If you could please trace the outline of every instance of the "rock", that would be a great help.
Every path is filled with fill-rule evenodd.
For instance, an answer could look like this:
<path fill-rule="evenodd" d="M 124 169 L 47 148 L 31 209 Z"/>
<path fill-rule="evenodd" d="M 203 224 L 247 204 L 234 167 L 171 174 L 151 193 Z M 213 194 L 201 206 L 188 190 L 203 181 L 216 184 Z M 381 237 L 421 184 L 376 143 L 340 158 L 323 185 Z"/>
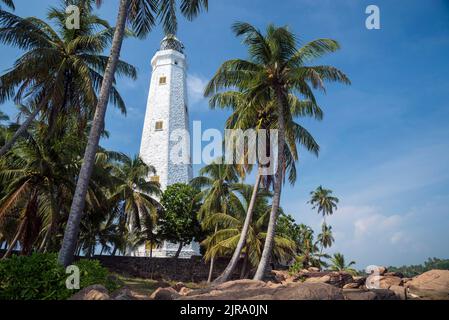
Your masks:
<path fill-rule="evenodd" d="M 274 283 L 270 281 L 269 280 L 266 284 L 267 287 L 272 288 L 278 288 L 283 286 L 283 284 L 279 283 Z M 283 283 L 286 284 L 286 282 Z"/>
<path fill-rule="evenodd" d="M 377 295 L 373 292 L 365 290 L 357 289 L 343 289 L 342 292 L 345 299 L 346 300 L 376 300 Z"/>
<path fill-rule="evenodd" d="M 388 289 L 392 286 L 394 285 L 398 286 L 402 284 L 402 279 L 398 277 L 388 276 L 387 276 L 370 275 L 366 280 L 365 284 L 368 289 Z"/>
<path fill-rule="evenodd" d="M 354 280 L 351 274 L 344 272 L 333 272 L 329 274 L 330 278 L 331 279 L 327 282 L 330 284 L 336 286 L 340 288 L 343 288 L 346 284 L 351 283 L 354 281 Z"/>
<path fill-rule="evenodd" d="M 345 298 L 342 294 L 341 289 L 335 287 L 324 283 L 290 283 L 286 287 L 277 289 L 275 294 L 272 295 L 275 300 L 342 300 Z"/>
<path fill-rule="evenodd" d="M 306 277 L 305 282 L 312 283 L 327 283 L 333 285 L 337 287 L 342 288 L 347 284 L 353 282 L 353 277 L 349 273 L 343 272 L 310 272 L 301 276 Z"/>
<path fill-rule="evenodd" d="M 93 285 L 85 288 L 81 290 L 75 294 L 70 298 L 67 300 L 110 300 L 110 295 L 109 297 L 108 291 L 104 286 L 100 285 Z"/>
<path fill-rule="evenodd" d="M 178 300 L 342 300 L 343 296 L 340 289 L 330 285 L 322 283 L 290 283 L 286 285 L 282 285 L 252 280 L 239 280 L 228 282 L 212 288 L 191 291 L 186 297 L 181 296 Z"/>
<path fill-rule="evenodd" d="M 306 283 L 328 283 L 331 279 L 332 278 L 328 275 L 324 275 L 326 276 L 318 277 L 311 277 L 306 279 L 305 282 Z"/>
<path fill-rule="evenodd" d="M 356 282 L 352 282 L 354 283 L 349 283 L 344 285 L 343 288 L 344 289 L 358 289 L 361 285 L 358 283 Z"/>
<path fill-rule="evenodd" d="M 355 289 L 345 289 L 342 290 L 345 300 L 398 300 L 398 298 L 393 291 L 386 289 L 375 289 L 371 290 Z"/>
<path fill-rule="evenodd" d="M 393 291 L 396 296 L 401 300 L 407 300 L 407 296 L 406 289 L 405 287 L 396 285 L 391 285 L 393 286 L 390 286 L 389 290 Z"/>
<path fill-rule="evenodd" d="M 263 281 L 246 279 L 242 279 L 240 280 L 230 281 L 220 284 L 219 285 L 214 287 L 215 290 L 224 291 L 248 290 L 259 288 L 262 288 L 266 286 L 266 283 Z"/>
<path fill-rule="evenodd" d="M 319 268 L 315 267 L 309 267 L 307 270 L 310 272 L 318 272 L 321 270 Z"/>
<path fill-rule="evenodd" d="M 409 291 L 412 295 L 417 296 L 423 299 L 439 300 L 440 299 L 449 300 L 449 270 L 430 270 L 420 275 L 415 277 L 411 280 L 406 282 L 405 286 L 407 287 Z"/>
<path fill-rule="evenodd" d="M 185 287 L 184 287 L 179 290 L 179 294 L 184 296 L 188 294 L 193 291 L 192 289 Z"/>
<path fill-rule="evenodd" d="M 174 289 L 170 287 L 166 287 L 168 288 L 160 288 L 156 289 L 150 297 L 151 299 L 156 300 L 175 300 L 175 299 L 180 297 L 181 295 Z"/>
<path fill-rule="evenodd" d="M 115 300 L 147 300 L 151 299 L 148 296 L 140 294 L 130 289 L 125 287 L 125 288 L 120 289 L 111 294 L 111 298 Z"/>
<path fill-rule="evenodd" d="M 388 272 L 388 269 L 384 266 L 373 266 L 375 267 L 371 268 L 372 269 L 371 274 L 378 275 L 383 275 Z"/>
<path fill-rule="evenodd" d="M 180 282 L 176 283 L 176 284 L 171 287 L 178 292 L 184 287 L 185 287 L 185 284 L 183 282 Z"/>
<path fill-rule="evenodd" d="M 374 300 L 399 300 L 395 293 L 391 290 L 387 289 L 371 289 L 370 291 L 375 293 L 376 295 L 376 299 Z"/>
<path fill-rule="evenodd" d="M 288 271 L 284 270 L 272 270 L 273 280 L 273 282 L 278 283 L 286 284 L 287 283 L 294 282 L 295 278 L 295 276 L 291 275 Z"/>

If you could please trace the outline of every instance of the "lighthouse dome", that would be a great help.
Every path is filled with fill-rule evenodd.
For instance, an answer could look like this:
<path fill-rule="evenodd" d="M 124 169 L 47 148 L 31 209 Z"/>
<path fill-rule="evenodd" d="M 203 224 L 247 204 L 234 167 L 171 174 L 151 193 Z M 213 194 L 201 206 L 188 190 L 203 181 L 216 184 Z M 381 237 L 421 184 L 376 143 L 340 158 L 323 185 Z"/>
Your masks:
<path fill-rule="evenodd" d="M 184 47 L 184 46 L 181 41 L 178 40 L 176 36 L 172 35 L 168 35 L 161 41 L 160 50 L 173 50 L 183 53 Z"/>

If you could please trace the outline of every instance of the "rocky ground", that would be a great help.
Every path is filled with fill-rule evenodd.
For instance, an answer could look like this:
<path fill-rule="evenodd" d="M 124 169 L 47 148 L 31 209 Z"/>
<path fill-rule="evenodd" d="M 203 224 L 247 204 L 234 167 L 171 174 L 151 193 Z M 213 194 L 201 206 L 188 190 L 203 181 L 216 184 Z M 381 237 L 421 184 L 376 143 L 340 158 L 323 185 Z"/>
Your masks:
<path fill-rule="evenodd" d="M 103 287 L 98 285 L 85 288 L 73 296 L 71 300 L 405 300 L 409 299 L 430 300 L 449 300 L 449 270 L 431 270 L 413 278 L 405 278 L 401 274 L 388 272 L 386 268 L 380 267 L 380 274 L 366 277 L 357 277 L 344 272 L 322 272 L 313 268 L 303 270 L 297 274 L 291 275 L 286 271 L 272 271 L 272 281 L 240 280 L 227 282 L 220 285 L 197 289 L 188 288 L 182 283 L 157 288 L 151 295 L 137 291 L 130 287 L 125 287 L 111 294 Z"/>

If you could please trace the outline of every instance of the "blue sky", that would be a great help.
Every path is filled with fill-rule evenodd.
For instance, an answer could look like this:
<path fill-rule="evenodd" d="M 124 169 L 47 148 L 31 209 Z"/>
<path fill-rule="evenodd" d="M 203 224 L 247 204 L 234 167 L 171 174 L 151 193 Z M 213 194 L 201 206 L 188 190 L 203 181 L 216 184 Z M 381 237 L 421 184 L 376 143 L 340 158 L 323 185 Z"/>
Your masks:
<path fill-rule="evenodd" d="M 322 37 L 334 38 L 340 42 L 342 51 L 315 62 L 319 64 L 331 64 L 345 71 L 352 80 L 353 86 L 329 85 L 326 95 L 317 93 L 319 103 L 325 111 L 325 118 L 322 122 L 303 121 L 303 125 L 311 131 L 321 146 L 321 155 L 317 158 L 303 151 L 299 163 L 299 178 L 295 186 L 286 185 L 282 200 L 282 207 L 300 222 L 308 224 L 318 231 L 321 221 L 307 203 L 310 191 L 320 185 L 331 188 L 341 200 L 338 211 L 328 221 L 333 225 L 336 241 L 330 252 L 341 251 L 361 268 L 371 264 L 404 264 L 419 263 L 428 257 L 449 257 L 449 101 L 449 3 L 444 0 L 393 0 L 286 0 L 280 1 L 258 0 L 210 0 L 210 11 L 192 22 L 181 21 L 178 36 L 185 44 L 188 57 L 191 120 L 201 120 L 203 128 L 222 128 L 227 113 L 208 110 L 207 102 L 201 95 L 204 85 L 223 61 L 232 58 L 248 56 L 239 39 L 235 38 L 229 27 L 235 21 L 247 21 L 262 29 L 269 23 L 288 25 L 303 42 Z M 139 68 L 139 77 L 137 81 L 120 80 L 119 88 L 128 106 L 128 116 L 124 117 L 111 107 L 108 111 L 106 126 L 112 136 L 101 143 L 106 147 L 132 154 L 138 153 L 150 78 L 150 59 L 157 49 L 162 36 L 161 28 L 156 28 L 146 40 L 127 39 L 123 47 L 122 58 Z M 17 14 L 24 16 L 35 15 L 43 18 L 49 5 L 56 5 L 58 0 L 16 0 Z M 367 30 L 365 26 L 365 8 L 370 4 L 379 5 L 381 14 L 381 30 Z M 6 70 L 21 53 L 15 49 L 1 46 L 0 70 Z M 111 0 L 98 12 L 113 23 L 118 1 Z M 13 115 L 11 104 L 5 104 L 1 108 Z"/>

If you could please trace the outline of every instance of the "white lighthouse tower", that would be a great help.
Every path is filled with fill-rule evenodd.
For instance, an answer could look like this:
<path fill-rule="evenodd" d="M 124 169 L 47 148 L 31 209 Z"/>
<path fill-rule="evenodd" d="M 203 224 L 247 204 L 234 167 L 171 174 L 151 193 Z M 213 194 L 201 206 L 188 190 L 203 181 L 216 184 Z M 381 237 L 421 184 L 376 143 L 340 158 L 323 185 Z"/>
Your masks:
<path fill-rule="evenodd" d="M 156 174 L 148 178 L 159 182 L 163 191 L 167 186 L 176 183 L 188 183 L 192 177 L 192 168 L 189 154 L 190 150 L 189 138 L 187 134 L 189 130 L 189 121 L 187 99 L 186 71 L 187 67 L 183 44 L 174 36 L 166 36 L 161 42 L 160 49 L 151 60 L 152 73 L 140 149 L 140 156 L 145 163 L 156 168 Z M 173 256 L 178 248 L 178 244 L 164 242 L 161 246 L 152 250 L 153 257 L 166 257 Z M 199 255 L 199 245 L 193 241 L 190 245 L 183 247 L 180 256 L 187 258 L 193 255 Z M 179 162 L 179 158 L 175 159 L 171 153 L 176 145 L 179 150 L 180 141 L 183 145 L 181 149 L 184 150 L 184 161 Z M 133 253 L 138 256 L 149 256 L 149 251 L 148 245 L 143 245 Z M 185 133 L 184 139 L 178 139 L 183 132 Z"/>

